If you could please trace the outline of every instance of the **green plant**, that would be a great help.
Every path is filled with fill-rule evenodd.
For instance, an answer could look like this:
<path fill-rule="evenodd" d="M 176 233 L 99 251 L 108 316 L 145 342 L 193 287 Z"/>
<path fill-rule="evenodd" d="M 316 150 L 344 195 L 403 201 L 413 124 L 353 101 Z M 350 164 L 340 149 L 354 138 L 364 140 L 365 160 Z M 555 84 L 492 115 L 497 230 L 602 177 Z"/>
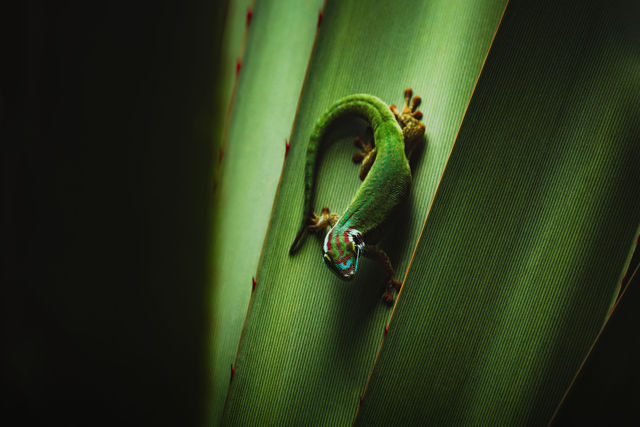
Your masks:
<path fill-rule="evenodd" d="M 441 0 L 398 4 L 327 1 L 309 64 L 301 53 L 311 49 L 319 3 L 301 9 L 273 1 L 256 4 L 232 113 L 218 198 L 219 208 L 214 238 L 214 270 L 218 323 L 214 325 L 215 421 L 226 398 L 223 420 L 226 424 L 343 424 L 434 423 L 542 424 L 548 421 L 605 320 L 629 262 L 640 222 L 640 187 L 638 135 L 639 61 L 632 44 L 633 26 L 621 5 L 577 2 L 509 3 Z M 300 218 L 305 143 L 316 117 L 335 100 L 350 93 L 369 92 L 391 103 L 409 86 L 422 96 L 427 145 L 414 164 L 412 195 L 383 244 L 405 285 L 392 312 L 379 302 L 376 266 L 364 263 L 356 281 L 344 285 L 320 262 L 318 246 L 309 241 L 294 258 L 286 254 Z M 341 212 L 358 186 L 357 167 L 350 164 L 351 140 L 362 126 L 345 123 L 321 160 L 316 201 Z M 228 358 L 235 354 L 247 304 L 248 310 L 236 360 Z M 291 77 L 278 80 L 275 70 L 292 72 Z M 246 190 L 265 181 L 267 190 Z M 228 365 L 236 371 L 229 389 Z M 251 295 L 251 278 L 255 273 L 258 284 Z M 291 30 L 303 41 L 292 42 Z M 292 146 L 286 157 L 285 140 Z"/>

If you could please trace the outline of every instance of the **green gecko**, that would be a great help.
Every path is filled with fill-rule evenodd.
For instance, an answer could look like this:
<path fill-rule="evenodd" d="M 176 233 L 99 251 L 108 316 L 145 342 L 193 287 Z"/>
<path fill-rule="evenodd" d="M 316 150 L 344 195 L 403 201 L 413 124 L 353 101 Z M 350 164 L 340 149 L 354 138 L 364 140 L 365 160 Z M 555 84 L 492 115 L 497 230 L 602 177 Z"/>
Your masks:
<path fill-rule="evenodd" d="M 356 272 L 360 255 L 376 259 L 384 265 L 386 285 L 382 298 L 389 304 L 393 303 L 392 289 L 400 289 L 401 283 L 394 278 L 393 269 L 386 253 L 374 245 L 381 236 L 381 232 L 387 225 L 387 218 L 408 193 L 411 181 L 411 174 L 408 158 L 417 146 L 424 142 L 425 126 L 420 121 L 422 114 L 417 108 L 421 100 L 417 96 L 412 99 L 412 89 L 405 89 L 405 105 L 400 113 L 394 105 L 389 106 L 375 96 L 363 94 L 350 95 L 341 99 L 331 106 L 317 121 L 308 144 L 305 169 L 305 193 L 302 225 L 289 250 L 290 255 L 294 254 L 306 230 L 317 233 L 322 232 L 327 226 L 331 229 L 326 235 L 323 246 L 323 260 L 328 267 L 343 280 L 351 280 Z M 338 119 L 348 115 L 360 116 L 369 122 L 373 133 L 373 143 L 356 138 L 356 143 L 363 151 L 353 156 L 354 162 L 361 162 L 360 177 L 363 181 L 347 209 L 341 217 L 324 207 L 319 217 L 313 211 L 314 178 L 317 166 L 318 149 L 329 126 Z"/>

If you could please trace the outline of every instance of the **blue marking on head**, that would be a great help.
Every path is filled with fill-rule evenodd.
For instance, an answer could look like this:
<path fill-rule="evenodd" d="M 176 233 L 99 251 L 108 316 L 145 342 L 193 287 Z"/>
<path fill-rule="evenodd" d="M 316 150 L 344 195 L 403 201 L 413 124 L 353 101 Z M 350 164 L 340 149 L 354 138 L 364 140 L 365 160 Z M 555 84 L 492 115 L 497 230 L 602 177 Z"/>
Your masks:
<path fill-rule="evenodd" d="M 350 259 L 345 262 L 344 262 L 341 264 L 338 265 L 344 270 L 345 270 L 349 269 L 353 262 L 353 258 L 350 258 Z"/>

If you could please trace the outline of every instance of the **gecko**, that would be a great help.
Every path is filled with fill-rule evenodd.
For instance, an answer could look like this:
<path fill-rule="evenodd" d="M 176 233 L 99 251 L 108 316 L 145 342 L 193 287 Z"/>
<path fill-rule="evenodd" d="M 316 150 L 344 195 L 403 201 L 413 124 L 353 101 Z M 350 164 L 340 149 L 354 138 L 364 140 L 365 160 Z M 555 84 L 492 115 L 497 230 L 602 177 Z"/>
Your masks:
<path fill-rule="evenodd" d="M 422 113 L 417 110 L 421 101 L 419 96 L 414 97 L 411 88 L 404 91 L 404 106 L 400 112 L 394 104 L 389 106 L 377 97 L 366 94 L 349 95 L 339 100 L 327 109 L 316 122 L 307 147 L 305 170 L 305 191 L 302 224 L 289 250 L 289 256 L 297 251 L 305 232 L 320 233 L 329 228 L 322 245 L 322 260 L 342 280 L 351 280 L 355 276 L 360 255 L 377 260 L 384 268 L 386 285 L 381 298 L 388 304 L 393 304 L 393 289 L 400 290 L 401 283 L 396 279 L 388 255 L 375 245 L 388 225 L 388 219 L 396 207 L 408 194 L 411 182 L 411 173 L 408 159 L 418 146 L 424 142 L 425 126 L 421 121 Z M 353 155 L 353 161 L 361 164 L 359 177 L 363 181 L 345 212 L 340 216 L 323 206 L 321 215 L 316 215 L 313 210 L 313 201 L 316 169 L 318 164 L 318 150 L 330 126 L 337 120 L 347 116 L 358 116 L 368 121 L 372 138 L 366 141 L 358 137 L 354 141 L 361 151 Z"/>

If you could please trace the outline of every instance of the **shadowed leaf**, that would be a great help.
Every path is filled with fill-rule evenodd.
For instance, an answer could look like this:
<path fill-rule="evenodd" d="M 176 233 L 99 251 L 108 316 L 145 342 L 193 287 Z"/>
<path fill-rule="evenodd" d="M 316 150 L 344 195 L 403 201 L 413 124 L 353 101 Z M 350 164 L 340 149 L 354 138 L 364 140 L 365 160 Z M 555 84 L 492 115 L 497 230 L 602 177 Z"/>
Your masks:
<path fill-rule="evenodd" d="M 391 420 L 398 425 L 420 423 L 462 425 L 543 425 L 547 422 L 606 318 L 628 262 L 640 221 L 640 77 L 640 65 L 631 25 L 621 6 L 613 7 L 607 2 L 510 3 L 463 123 L 398 302 L 357 419 L 359 425 L 383 425 Z"/>

